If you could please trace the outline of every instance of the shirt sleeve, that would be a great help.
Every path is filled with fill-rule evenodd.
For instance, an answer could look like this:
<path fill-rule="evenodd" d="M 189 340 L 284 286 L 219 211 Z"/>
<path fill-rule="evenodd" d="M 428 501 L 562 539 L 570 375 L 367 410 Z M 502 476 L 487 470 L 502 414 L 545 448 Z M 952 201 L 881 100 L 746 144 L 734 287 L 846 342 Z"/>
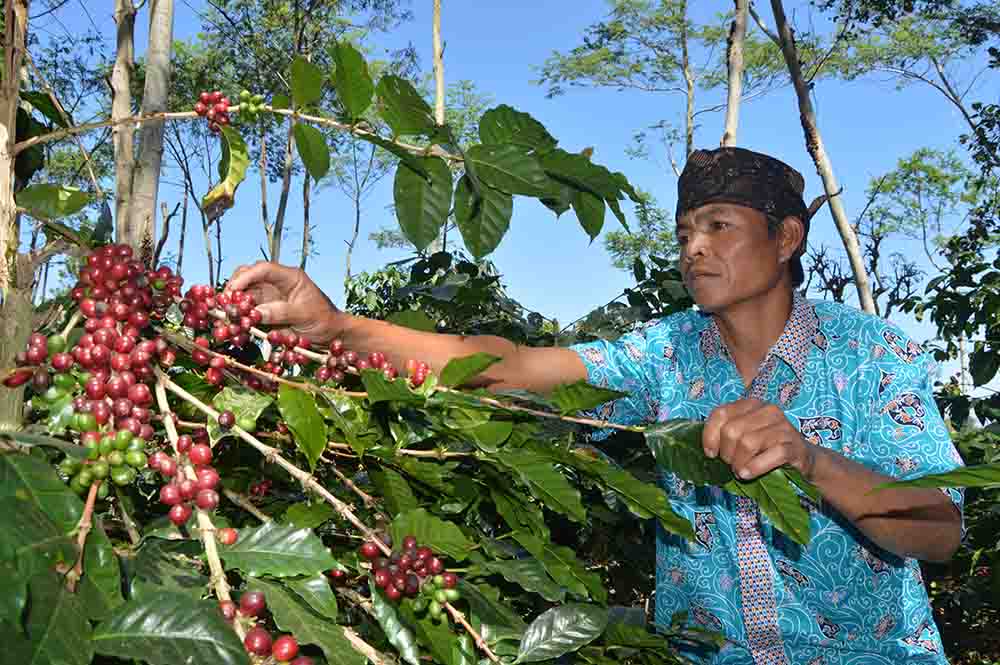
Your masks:
<path fill-rule="evenodd" d="M 636 425 L 656 420 L 656 388 L 652 363 L 652 351 L 648 333 L 657 326 L 662 326 L 663 322 L 658 322 L 641 330 L 624 335 L 615 341 L 600 340 L 569 347 L 579 355 L 587 368 L 588 382 L 593 385 L 623 392 L 628 394 L 599 407 L 590 414 L 598 419 L 625 425 Z"/>
<path fill-rule="evenodd" d="M 878 394 L 868 424 L 864 447 L 859 456 L 861 461 L 886 475 L 905 480 L 946 472 L 964 466 L 961 456 L 952 442 L 948 428 L 941 416 L 933 395 L 932 380 L 936 365 L 926 352 L 922 352 L 909 362 L 898 361 L 879 365 Z M 964 494 L 960 488 L 942 488 L 962 513 Z"/>

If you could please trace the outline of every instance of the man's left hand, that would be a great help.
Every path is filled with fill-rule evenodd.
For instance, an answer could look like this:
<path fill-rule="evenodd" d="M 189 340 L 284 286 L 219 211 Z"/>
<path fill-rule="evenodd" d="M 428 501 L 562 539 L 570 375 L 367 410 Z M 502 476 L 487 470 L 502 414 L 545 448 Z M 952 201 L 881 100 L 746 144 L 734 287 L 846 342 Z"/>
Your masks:
<path fill-rule="evenodd" d="M 705 454 L 711 458 L 718 457 L 728 464 L 736 475 L 743 480 L 750 480 L 781 466 L 790 465 L 802 473 L 807 479 L 811 478 L 817 452 L 816 447 L 806 441 L 787 418 L 781 409 L 775 405 L 754 399 L 742 399 L 716 408 L 710 415 L 704 427 L 702 443 Z"/>

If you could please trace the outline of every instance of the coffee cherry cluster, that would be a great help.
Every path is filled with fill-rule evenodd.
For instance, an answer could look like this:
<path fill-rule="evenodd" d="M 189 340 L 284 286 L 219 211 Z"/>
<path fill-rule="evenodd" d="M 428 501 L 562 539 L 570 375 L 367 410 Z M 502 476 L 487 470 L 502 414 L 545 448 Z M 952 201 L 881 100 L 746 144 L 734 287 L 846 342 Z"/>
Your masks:
<path fill-rule="evenodd" d="M 390 601 L 397 602 L 404 596 L 414 598 L 414 610 L 418 612 L 428 610 L 434 619 L 441 618 L 445 604 L 460 599 L 460 594 L 457 589 L 458 577 L 455 573 L 445 571 L 444 562 L 428 547 L 419 545 L 415 536 L 408 535 L 403 538 L 400 549 L 395 551 L 388 557 L 380 556 L 380 550 L 375 542 L 368 541 L 361 546 L 359 552 L 362 557 L 372 562 L 372 577 L 375 585 L 384 591 L 385 595 Z"/>
<path fill-rule="evenodd" d="M 288 663 L 292 665 L 313 665 L 312 659 L 306 656 L 298 656 L 299 646 L 295 637 L 291 635 L 281 635 L 275 639 L 269 631 L 258 623 L 248 630 L 244 639 L 244 647 L 249 654 L 265 658 L 269 656 L 279 663 Z M 233 601 L 221 601 L 219 605 L 221 613 L 226 621 L 231 623 L 239 617 L 259 619 L 266 612 L 266 602 L 264 594 L 258 591 L 247 591 L 240 596 L 238 607 Z"/>
<path fill-rule="evenodd" d="M 257 94 L 252 94 L 249 90 L 243 89 L 240 94 L 240 106 L 239 111 L 241 119 L 245 118 L 248 122 L 252 122 L 256 121 L 264 106 L 264 99 L 263 95 Z"/>
<path fill-rule="evenodd" d="M 213 511 L 218 506 L 220 498 L 216 488 L 220 480 L 219 472 L 210 465 L 213 455 L 211 447 L 207 443 L 207 437 L 203 440 L 195 441 L 192 436 L 186 434 L 178 437 L 176 444 L 176 455 L 172 456 L 162 451 L 155 452 L 149 459 L 149 466 L 160 473 L 166 481 L 161 487 L 159 493 L 159 503 L 169 506 L 168 519 L 178 527 L 184 525 L 190 518 L 193 512 L 192 504 L 205 511 Z M 190 463 L 194 468 L 196 479 L 191 479 L 182 470 L 186 463 Z"/>
<path fill-rule="evenodd" d="M 262 366 L 263 370 L 280 377 L 288 369 L 308 364 L 310 360 L 300 352 L 295 350 L 296 347 L 307 348 L 309 344 L 307 340 L 290 331 L 272 330 L 267 335 L 267 340 L 271 347 L 271 353 L 267 360 Z"/>
<path fill-rule="evenodd" d="M 320 366 L 315 373 L 315 379 L 321 383 L 330 382 L 336 384 L 342 382 L 345 375 L 344 370 L 351 368 L 359 372 L 366 369 L 379 369 L 387 380 L 392 380 L 398 377 L 398 371 L 388 360 L 382 351 L 373 351 L 365 355 L 361 355 L 354 351 L 346 349 L 342 340 L 336 339 L 330 343 L 328 350 L 329 354 L 325 365 Z M 413 359 L 408 359 L 405 364 L 406 372 L 413 386 L 419 386 L 425 381 L 430 369 L 427 363 Z"/>
<path fill-rule="evenodd" d="M 86 460 L 81 460 L 68 456 L 59 463 L 59 470 L 70 479 L 70 488 L 80 494 L 85 494 L 93 482 L 110 478 L 113 483 L 119 486 L 129 485 L 137 478 L 137 470 L 147 467 L 146 442 L 142 437 L 134 437 L 131 431 L 125 429 L 114 432 L 85 431 L 81 437 L 81 443 L 88 449 Z M 107 497 L 109 490 L 108 484 L 102 482 L 98 490 L 98 498 L 103 499 Z"/>
<path fill-rule="evenodd" d="M 200 116 L 204 117 L 209 124 L 209 128 L 213 133 L 217 134 L 221 131 L 221 127 L 230 124 L 229 109 L 231 101 L 219 91 L 210 92 L 204 91 L 200 93 L 199 100 L 194 106 L 194 111 Z"/>

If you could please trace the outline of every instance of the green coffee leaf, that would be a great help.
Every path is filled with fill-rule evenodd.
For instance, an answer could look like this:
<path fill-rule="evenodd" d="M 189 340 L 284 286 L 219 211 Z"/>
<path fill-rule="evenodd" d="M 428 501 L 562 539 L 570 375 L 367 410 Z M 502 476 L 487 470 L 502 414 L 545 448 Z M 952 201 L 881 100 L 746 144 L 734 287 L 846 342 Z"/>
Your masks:
<path fill-rule="evenodd" d="M 368 473 L 386 504 L 386 508 L 390 514 L 398 514 L 419 508 L 419 502 L 414 494 L 405 478 L 400 474 L 389 468 L 384 467 L 379 470 L 373 469 Z"/>
<path fill-rule="evenodd" d="M 309 577 L 289 579 L 285 583 L 287 587 L 293 591 L 308 604 L 310 608 L 330 621 L 336 621 L 338 614 L 338 606 L 336 597 L 330 586 L 330 582 L 325 574 L 321 573 Z"/>
<path fill-rule="evenodd" d="M 528 114 L 517 110 L 507 105 L 500 105 L 486 111 L 481 118 L 479 124 L 479 130 L 480 140 L 485 144 L 516 144 L 542 151 L 549 150 L 556 147 L 557 141 L 541 123 Z"/>
<path fill-rule="evenodd" d="M 341 41 L 333 48 L 333 57 L 335 68 L 334 77 L 338 98 L 348 117 L 353 119 L 358 118 L 367 110 L 371 103 L 374 90 L 374 85 L 369 73 L 364 57 L 353 45 L 345 41 Z"/>
<path fill-rule="evenodd" d="M 393 604 L 384 597 L 382 591 L 376 587 L 373 580 L 369 579 L 369 585 L 374 615 L 389 642 L 397 651 L 403 660 L 411 665 L 419 665 L 419 651 L 414 634 L 400 622 Z"/>
<path fill-rule="evenodd" d="M 991 488 L 1000 485 L 1000 464 L 995 463 L 957 468 L 948 472 L 928 475 L 908 480 L 895 481 L 878 486 L 872 491 L 880 491 L 886 489 L 908 488 L 985 487 Z"/>
<path fill-rule="evenodd" d="M 361 371 L 361 378 L 367 392 L 369 403 L 373 404 L 384 401 L 411 402 L 417 402 L 424 401 L 422 397 L 411 390 L 406 379 L 400 378 L 392 380 L 386 379 L 380 370 L 368 369 Z"/>
<path fill-rule="evenodd" d="M 544 503 L 546 507 L 562 514 L 577 522 L 584 522 L 588 516 L 582 504 L 579 491 L 571 485 L 565 476 L 554 466 L 550 457 L 525 449 L 504 449 L 494 454 L 494 459 L 499 463 L 516 472 L 519 478 L 528 488 L 532 495 Z"/>
<path fill-rule="evenodd" d="M 323 72 L 315 65 L 301 55 L 296 57 L 292 64 L 291 71 L 291 83 L 292 93 L 295 104 L 299 108 L 312 105 L 321 99 L 324 80 Z"/>
<path fill-rule="evenodd" d="M 294 125 L 293 132 L 297 150 L 309 175 L 316 181 L 320 180 L 327 174 L 330 164 L 330 154 L 326 139 L 322 132 L 309 124 L 299 122 Z"/>
<path fill-rule="evenodd" d="M 288 524 L 299 528 L 312 529 L 324 523 L 333 517 L 335 513 L 333 509 L 327 502 L 317 501 L 312 503 L 296 503 L 290 506 L 285 512 L 283 516 L 283 521 Z"/>
<path fill-rule="evenodd" d="M 19 94 L 20 99 L 28 102 L 46 118 L 55 125 L 65 128 L 73 125 L 74 123 L 71 116 L 68 111 L 66 113 L 69 123 L 64 119 L 63 115 L 59 111 L 49 94 L 41 91 L 21 91 Z"/>
<path fill-rule="evenodd" d="M 219 411 L 232 411 L 238 421 L 250 419 L 256 422 L 262 412 L 275 401 L 270 395 L 258 391 L 235 389 L 231 387 L 226 387 L 212 398 L 212 405 Z M 213 444 L 226 435 L 215 419 L 208 419 L 207 426 L 210 440 Z"/>
<path fill-rule="evenodd" d="M 292 433 L 297 446 L 309 462 L 311 470 L 315 470 L 316 463 L 326 447 L 326 428 L 314 397 L 311 393 L 283 384 L 279 387 L 278 405 L 279 411 Z"/>
<path fill-rule="evenodd" d="M 5 644 L 5 659 L 9 662 L 30 663 L 40 665 L 88 665 L 93 657 L 93 649 L 90 642 L 91 627 L 80 597 L 67 589 L 62 577 L 53 571 L 44 571 L 28 579 L 30 601 L 24 625 L 28 640 L 17 640 Z"/>
<path fill-rule="evenodd" d="M 297 593 L 291 591 L 285 586 L 276 582 L 267 580 L 255 580 L 248 585 L 247 589 L 263 591 L 266 597 L 268 608 L 279 630 L 293 634 L 300 644 L 313 644 L 322 649 L 328 663 L 340 665 L 364 665 L 366 661 L 365 657 L 354 649 L 345 636 L 342 627 L 332 624 L 330 620 L 315 613 L 301 602 Z"/>
<path fill-rule="evenodd" d="M 133 561 L 133 575 L 131 585 L 131 596 L 133 600 L 144 599 L 166 591 L 188 596 L 194 600 L 200 600 L 209 581 L 193 563 L 204 553 L 200 542 L 193 540 L 176 540 L 147 536 L 143 541 Z"/>
<path fill-rule="evenodd" d="M 200 601 L 183 594 L 164 591 L 122 605 L 94 631 L 90 642 L 97 653 L 123 659 L 135 659 L 158 665 L 174 665 L 181 662 L 210 663 L 221 665 L 248 665 L 249 658 L 243 646 L 230 625 L 225 622 L 214 601 Z"/>
<path fill-rule="evenodd" d="M 424 508 L 420 508 L 396 515 L 390 527 L 393 542 L 400 543 L 406 535 L 413 535 L 421 545 L 426 545 L 435 551 L 456 561 L 463 561 L 474 546 L 455 524 L 441 519 L 429 513 Z"/>
<path fill-rule="evenodd" d="M 419 158 L 421 165 L 427 174 L 427 178 L 403 163 L 399 165 L 396 172 L 393 189 L 396 212 L 401 229 L 408 240 L 415 245 L 418 250 L 423 250 L 436 239 L 450 212 L 452 195 L 452 184 L 450 170 L 444 160 L 438 157 Z"/>
<path fill-rule="evenodd" d="M 563 602 L 565 598 L 565 590 L 557 584 L 549 577 L 541 563 L 534 559 L 516 559 L 518 560 L 489 562 L 483 565 L 485 569 L 501 575 L 509 582 L 517 584 L 526 590 L 537 593 L 550 602 Z"/>
<path fill-rule="evenodd" d="M 545 612 L 530 624 L 521 641 L 516 662 L 534 662 L 556 658 L 589 644 L 603 632 L 608 622 L 608 614 L 606 609 L 595 605 L 571 604 L 554 608 Z"/>
<path fill-rule="evenodd" d="M 220 135 L 222 146 L 222 157 L 219 168 L 221 181 L 203 197 L 201 206 L 206 216 L 210 221 L 218 218 L 234 204 L 236 190 L 245 178 L 249 162 L 249 152 L 246 144 L 237 130 L 230 126 L 222 126 Z"/>
<path fill-rule="evenodd" d="M 277 577 L 289 577 L 315 574 L 331 569 L 336 563 L 320 539 L 310 530 L 270 522 L 255 528 L 241 528 L 239 540 L 232 546 L 220 548 L 220 554 L 228 567 L 236 568 L 251 576 L 271 575 Z"/>
<path fill-rule="evenodd" d="M 537 535 L 523 531 L 515 531 L 513 536 L 529 553 L 542 563 L 549 575 L 559 584 L 571 593 L 583 598 L 591 597 L 596 601 L 602 603 L 606 601 L 607 593 L 599 574 L 589 571 L 577 558 L 572 549 L 545 541 Z"/>
<path fill-rule="evenodd" d="M 393 75 L 385 75 L 379 81 L 376 88 L 376 93 L 381 103 L 381 114 L 395 135 L 434 135 L 437 130 L 432 110 L 428 104 L 408 80 Z"/>
<path fill-rule="evenodd" d="M 710 485 L 721 487 L 734 478 L 731 468 L 718 458 L 709 458 L 705 456 L 702 441 L 703 423 L 699 421 L 676 419 L 653 424 L 645 429 L 646 442 L 660 466 L 682 479 L 700 486 Z"/>
<path fill-rule="evenodd" d="M 510 144 L 502 145 L 479 144 L 471 147 L 465 153 L 466 161 L 474 168 L 477 175 L 485 184 L 507 193 L 541 197 L 548 194 L 550 183 L 537 158 L 527 147 Z"/>
<path fill-rule="evenodd" d="M 584 379 L 574 383 L 561 385 L 555 388 L 549 396 L 552 403 L 565 415 L 573 412 L 592 409 L 612 400 L 625 396 L 627 393 L 608 389 L 588 384 Z"/>
<path fill-rule="evenodd" d="M 474 376 L 476 376 L 503 359 L 499 357 L 485 353 L 476 353 L 471 355 L 451 359 L 440 372 L 439 384 L 448 387 L 461 386 Z"/>
<path fill-rule="evenodd" d="M 571 205 L 581 225 L 592 241 L 600 234 L 603 227 L 606 207 L 603 200 L 587 191 L 578 190 L 572 195 Z"/>
<path fill-rule="evenodd" d="M 455 195 L 455 217 L 465 245 L 475 258 L 481 258 L 494 251 L 509 228 L 513 210 L 513 198 L 509 194 L 488 186 L 481 186 L 478 195 L 473 191 L 467 175 L 463 175 L 456 186 Z"/>
<path fill-rule="evenodd" d="M 18 206 L 26 209 L 28 214 L 39 219 L 50 220 L 58 219 L 72 215 L 82 210 L 91 200 L 91 195 L 75 187 L 44 183 L 27 186 L 15 194 L 15 201 Z"/>
<path fill-rule="evenodd" d="M 801 545 L 807 545 L 810 540 L 810 516 L 783 470 L 779 468 L 749 482 L 744 482 L 734 479 L 725 485 L 725 489 L 736 495 L 743 495 L 755 500 L 761 511 L 771 522 L 774 526 Z"/>

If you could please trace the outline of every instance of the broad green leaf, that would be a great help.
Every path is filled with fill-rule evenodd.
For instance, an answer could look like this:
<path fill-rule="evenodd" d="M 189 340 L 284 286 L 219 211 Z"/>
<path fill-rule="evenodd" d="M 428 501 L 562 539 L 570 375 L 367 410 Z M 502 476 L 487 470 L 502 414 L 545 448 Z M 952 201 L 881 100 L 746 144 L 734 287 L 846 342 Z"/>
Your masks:
<path fill-rule="evenodd" d="M 452 652 L 451 665 L 477 665 L 478 661 L 476 650 L 471 636 L 468 633 L 457 636 L 459 638 L 452 643 Z"/>
<path fill-rule="evenodd" d="M 565 590 L 557 584 L 549 577 L 541 563 L 534 559 L 517 559 L 519 560 L 489 562 L 482 565 L 485 569 L 503 576 L 507 581 L 517 584 L 526 590 L 537 593 L 550 602 L 563 602 L 565 598 Z"/>
<path fill-rule="evenodd" d="M 278 402 L 279 411 L 293 435 L 296 445 L 309 461 L 310 469 L 314 471 L 316 463 L 326 447 L 326 428 L 314 397 L 311 393 L 282 384 L 279 389 Z"/>
<path fill-rule="evenodd" d="M 543 197 L 549 192 L 549 180 L 535 155 L 526 147 L 511 144 L 501 145 L 478 144 L 471 147 L 465 153 L 466 161 L 470 164 L 481 181 L 490 186 L 510 194 Z"/>
<path fill-rule="evenodd" d="M 734 479 L 725 485 L 725 489 L 736 495 L 742 494 L 756 501 L 761 511 L 775 527 L 801 545 L 808 545 L 810 538 L 810 517 L 808 511 L 803 507 L 798 495 L 782 469 L 778 468 L 750 482 L 742 482 Z"/>
<path fill-rule="evenodd" d="M 15 194 L 15 199 L 18 206 L 26 209 L 30 215 L 39 219 L 53 220 L 72 215 L 80 211 L 89 203 L 91 198 L 89 194 L 77 188 L 56 184 L 40 183 L 28 186 Z"/>
<path fill-rule="evenodd" d="M 608 622 L 608 614 L 606 609 L 595 605 L 579 604 L 571 604 L 554 608 L 545 612 L 531 623 L 521 640 L 518 656 L 515 662 L 534 662 L 556 658 L 589 644 L 603 632 Z"/>
<path fill-rule="evenodd" d="M 518 530 L 513 536 L 526 550 L 542 563 L 548 573 L 557 583 L 566 588 L 569 592 L 585 598 L 589 596 L 599 603 L 606 602 L 607 594 L 599 574 L 587 570 L 583 563 L 579 561 L 572 549 L 545 541 L 534 534 Z"/>
<path fill-rule="evenodd" d="M 228 567 L 237 568 L 251 576 L 271 575 L 277 577 L 289 577 L 301 575 L 311 575 L 328 570 L 336 563 L 320 539 L 310 529 L 298 529 L 292 526 L 281 525 L 271 522 L 252 529 L 241 529 L 238 541 L 232 546 L 220 548 L 220 554 Z"/>
<path fill-rule="evenodd" d="M 532 495 L 544 503 L 546 507 L 562 514 L 577 522 L 584 522 L 587 518 L 587 513 L 582 504 L 579 491 L 571 485 L 565 476 L 554 466 L 550 457 L 525 449 L 505 449 L 495 453 L 494 460 L 517 473 L 518 477 L 528 488 Z"/>
<path fill-rule="evenodd" d="M 161 592 L 167 591 L 184 595 L 196 600 L 201 598 L 209 583 L 209 578 L 201 573 L 196 563 L 203 552 L 200 542 L 193 540 L 174 540 L 147 536 L 142 542 L 133 562 L 133 576 L 131 584 L 131 600 L 139 600 L 157 596 Z"/>
<path fill-rule="evenodd" d="M 581 225 L 592 241 L 600 234 L 603 227 L 606 207 L 603 200 L 590 192 L 578 189 L 572 196 L 571 205 Z"/>
<path fill-rule="evenodd" d="M 393 380 L 386 379 L 380 370 L 367 369 L 361 371 L 361 378 L 368 395 L 367 400 L 372 404 L 384 401 L 411 402 L 422 402 L 424 398 L 411 390 L 406 379 L 401 377 Z"/>
<path fill-rule="evenodd" d="M 810 499 L 817 504 L 821 499 L 821 494 L 818 488 L 807 480 L 798 470 L 790 466 L 782 467 L 782 470 L 791 483 L 792 483 Z"/>
<path fill-rule="evenodd" d="M 397 611 L 403 622 L 415 632 L 422 646 L 429 650 L 434 659 L 431 661 L 443 665 L 454 665 L 453 658 L 452 645 L 457 641 L 458 637 L 451 627 L 448 621 L 437 622 L 430 617 L 429 612 L 425 612 L 421 615 L 416 615 L 412 608 L 412 602 L 399 603 Z"/>
<path fill-rule="evenodd" d="M 326 575 L 321 573 L 313 576 L 286 580 L 285 584 L 300 597 L 316 612 L 331 621 L 336 621 L 338 614 L 338 606 L 336 597 L 330 586 L 330 582 Z"/>
<path fill-rule="evenodd" d="M 541 508 L 538 504 L 530 501 L 527 495 L 519 491 L 509 483 L 491 479 L 490 494 L 497 511 L 505 521 L 511 530 L 538 534 L 543 537 L 548 538 L 548 531 Z"/>
<path fill-rule="evenodd" d="M 296 57 L 291 66 L 291 82 L 292 94 L 295 105 L 299 108 L 311 105 L 319 101 L 322 95 L 324 76 L 319 68 L 301 55 Z"/>
<path fill-rule="evenodd" d="M 510 436 L 513 430 L 513 423 L 510 421 L 490 421 L 480 425 L 466 430 L 466 434 L 472 437 L 478 447 L 487 452 L 495 452 Z"/>
<path fill-rule="evenodd" d="M 451 359 L 440 372 L 439 384 L 448 387 L 460 386 L 473 377 L 481 373 L 491 366 L 502 360 L 500 357 L 485 353 L 476 353 L 471 355 Z"/>
<path fill-rule="evenodd" d="M 464 560 L 473 547 L 473 543 L 468 540 L 456 524 L 441 519 L 429 513 L 424 508 L 420 508 L 396 515 L 390 527 L 390 532 L 394 543 L 400 543 L 406 535 L 414 535 L 418 542 L 429 547 L 435 551 L 456 561 Z"/>
<path fill-rule="evenodd" d="M 333 48 L 333 58 L 335 67 L 334 78 L 339 101 L 349 118 L 358 118 L 367 110 L 371 103 L 374 90 L 374 85 L 369 73 L 364 57 L 353 45 L 345 41 L 341 41 Z"/>
<path fill-rule="evenodd" d="M 51 571 L 46 571 L 32 577 L 28 582 L 30 602 L 24 624 L 28 638 L 24 654 L 16 646 L 13 654 L 5 644 L 5 662 L 30 663 L 34 665 L 88 665 L 93 657 L 93 649 L 90 642 L 91 628 L 83 603 L 77 595 L 68 591 L 62 577 Z"/>
<path fill-rule="evenodd" d="M 369 579 L 369 585 L 374 614 L 388 641 L 396 650 L 404 661 L 412 665 L 419 665 L 419 651 L 414 633 L 403 625 L 400 621 L 393 604 L 384 597 L 382 591 L 376 587 L 373 580 Z"/>
<path fill-rule="evenodd" d="M 123 659 L 135 659 L 158 665 L 175 665 L 179 663 L 212 663 L 216 665 L 248 665 L 249 658 L 242 644 L 230 625 L 225 622 L 214 601 L 199 601 L 180 593 L 164 591 L 122 605 L 94 631 L 91 643 L 97 653 Z"/>
<path fill-rule="evenodd" d="M 334 509 L 326 502 L 317 500 L 311 503 L 304 502 L 292 504 L 285 512 L 283 516 L 283 521 L 288 524 L 301 529 L 312 529 L 326 522 L 335 515 Z"/>
<path fill-rule="evenodd" d="M 437 130 L 431 108 L 409 81 L 394 75 L 382 76 L 376 87 L 376 93 L 381 103 L 380 113 L 391 129 L 394 135 L 433 135 Z"/>
<path fill-rule="evenodd" d="M 501 637 L 512 637 L 519 640 L 526 626 L 523 620 L 504 603 L 500 601 L 500 594 L 499 590 L 487 584 L 472 584 L 464 579 L 459 582 L 459 589 L 462 595 L 462 599 L 468 604 L 473 625 L 478 624 L 483 638 L 492 643 Z"/>
<path fill-rule="evenodd" d="M 616 468 L 603 459 L 587 457 L 580 453 L 553 449 L 550 454 L 561 462 L 596 477 L 624 501 L 631 511 L 643 518 L 656 517 L 667 531 L 692 539 L 694 535 L 690 522 L 679 515 L 673 510 L 666 494 L 659 486 L 641 481 L 625 470 Z"/>
<path fill-rule="evenodd" d="M 73 404 L 73 394 L 68 394 L 51 404 L 46 422 L 46 429 L 51 434 L 63 434 L 70 424 L 75 411 Z"/>
<path fill-rule="evenodd" d="M 419 503 L 405 478 L 400 474 L 388 467 L 369 470 L 369 475 L 379 492 L 389 513 L 394 514 L 403 513 L 418 508 Z"/>
<path fill-rule="evenodd" d="M 220 134 L 223 150 L 223 159 L 220 163 L 220 182 L 203 197 L 201 204 L 202 209 L 209 220 L 215 220 L 234 205 L 236 190 L 245 178 L 247 169 L 249 165 L 249 153 L 246 143 L 238 131 L 230 126 L 223 126 Z"/>
<path fill-rule="evenodd" d="M 395 207 L 401 230 L 410 242 L 422 251 L 436 239 L 450 212 L 452 196 L 452 183 L 450 170 L 444 160 L 439 157 L 420 157 L 421 166 L 426 170 L 427 178 L 403 163 L 397 167 L 393 191 Z"/>
<path fill-rule="evenodd" d="M 682 479 L 700 486 L 710 485 L 722 487 L 734 477 L 730 468 L 720 458 L 709 458 L 705 456 L 702 441 L 703 423 L 698 421 L 675 419 L 654 424 L 646 428 L 645 437 L 647 444 L 660 466 Z"/>
<path fill-rule="evenodd" d="M 237 420 L 249 418 L 256 422 L 262 412 L 275 401 L 270 395 L 258 391 L 248 390 L 240 390 L 230 387 L 226 387 L 212 398 L 212 404 L 219 411 L 232 411 Z M 209 419 L 207 427 L 212 444 L 226 435 L 220 427 L 215 419 Z"/>
<path fill-rule="evenodd" d="M 28 102 L 46 118 L 55 125 L 65 128 L 75 124 L 69 112 L 66 112 L 66 116 L 69 120 L 68 124 L 48 94 L 41 91 L 21 91 L 19 94 L 20 99 Z"/>
<path fill-rule="evenodd" d="M 0 555 L 0 623 L 6 622 L 15 627 L 22 634 L 24 629 L 22 622 L 27 600 L 27 580 L 20 575 L 13 558 L 5 559 Z"/>
<path fill-rule="evenodd" d="M 76 550 L 75 545 L 68 535 L 57 527 L 55 523 L 35 505 L 25 500 L 14 497 L 0 497 L 0 557 L 6 560 L 16 562 L 19 578 L 26 579 L 35 574 L 53 571 L 58 564 L 71 565 L 76 559 Z"/>
<path fill-rule="evenodd" d="M 321 131 L 310 125 L 299 121 L 294 127 L 293 131 L 297 150 L 309 175 L 313 177 L 314 181 L 320 181 L 327 173 L 330 166 L 330 152 L 325 137 Z"/>
<path fill-rule="evenodd" d="M 76 527 L 83 513 L 83 504 L 79 497 L 71 491 L 57 474 L 51 465 L 35 457 L 24 455 L 2 455 L 0 459 L 0 498 L 23 497 L 49 518 L 61 534 L 67 534 Z M 96 614 L 90 618 L 100 618 L 104 612 L 122 603 L 119 561 L 99 519 L 94 524 L 85 549 L 84 560 L 86 574 L 82 579 L 80 591 L 90 601 L 86 606 Z M 75 554 L 70 556 L 70 560 L 75 559 Z"/>
<path fill-rule="evenodd" d="M 354 135 L 359 139 L 366 141 L 378 146 L 401 159 L 406 165 L 426 179 L 430 177 L 427 171 L 425 164 L 421 161 L 423 157 L 414 153 L 409 149 L 403 147 L 394 141 L 388 140 L 375 134 L 364 133 Z"/>
<path fill-rule="evenodd" d="M 576 189 L 587 191 L 605 200 L 617 200 L 620 196 L 621 186 L 617 178 L 606 168 L 593 163 L 585 156 L 581 154 L 574 154 L 557 148 L 540 156 L 543 169 L 550 176 L 571 186 Z"/>
<path fill-rule="evenodd" d="M 79 459 L 85 459 L 88 453 L 88 449 L 82 446 L 61 440 L 53 437 L 26 431 L 5 431 L 0 433 L 0 439 L 8 439 L 29 447 L 33 446 L 50 447 L 60 449 L 69 456 Z M 68 398 L 72 407 L 72 394 Z"/>
<path fill-rule="evenodd" d="M 389 315 L 385 320 L 391 323 L 416 330 L 427 332 L 436 332 L 436 326 L 435 321 L 422 311 L 408 309 Z"/>
<path fill-rule="evenodd" d="M 284 94 L 278 93 L 273 96 L 270 105 L 272 109 L 282 110 L 290 108 L 291 102 L 288 96 Z"/>
<path fill-rule="evenodd" d="M 988 346 L 982 348 L 978 348 L 971 354 L 970 361 L 970 369 L 974 381 L 974 385 L 978 387 L 989 383 L 1000 370 L 1000 354 L 994 349 Z"/>
<path fill-rule="evenodd" d="M 605 201 L 613 213 L 620 223 L 627 231 L 631 232 L 625 216 L 617 199 L 609 199 Z"/>
<path fill-rule="evenodd" d="M 486 111 L 481 118 L 479 124 L 479 134 L 481 142 L 485 144 L 516 144 L 542 151 L 549 150 L 556 147 L 557 141 L 541 123 L 528 114 L 517 110 L 507 105 L 500 105 Z"/>
<path fill-rule="evenodd" d="M 463 175 L 456 186 L 455 195 L 455 218 L 465 244 L 475 258 L 481 258 L 494 251 L 509 228 L 513 210 L 513 199 L 511 195 L 488 186 L 481 186 L 478 195 L 474 193 L 467 175 Z"/>
<path fill-rule="evenodd" d="M 994 463 L 957 468 L 951 471 L 935 474 L 931 474 L 908 480 L 894 481 L 880 485 L 872 491 L 878 491 L 886 489 L 906 488 L 985 487 L 991 488 L 1000 485 L 1000 463 Z"/>
<path fill-rule="evenodd" d="M 410 476 L 434 490 L 442 492 L 448 492 L 451 484 L 451 474 L 457 463 L 424 462 L 408 457 L 402 457 L 394 460 L 393 464 Z"/>
<path fill-rule="evenodd" d="M 345 636 L 341 627 L 315 613 L 301 602 L 297 595 L 281 584 L 267 580 L 255 580 L 249 584 L 248 589 L 263 591 L 267 601 L 267 605 L 279 630 L 293 634 L 300 644 L 313 644 L 322 649 L 328 663 L 339 665 L 363 665 L 366 661 L 365 657 L 353 649 Z"/>
<path fill-rule="evenodd" d="M 584 379 L 570 384 L 564 384 L 555 388 L 549 396 L 550 400 L 563 414 L 592 409 L 612 400 L 617 399 L 628 394 L 621 392 L 588 384 Z"/>

